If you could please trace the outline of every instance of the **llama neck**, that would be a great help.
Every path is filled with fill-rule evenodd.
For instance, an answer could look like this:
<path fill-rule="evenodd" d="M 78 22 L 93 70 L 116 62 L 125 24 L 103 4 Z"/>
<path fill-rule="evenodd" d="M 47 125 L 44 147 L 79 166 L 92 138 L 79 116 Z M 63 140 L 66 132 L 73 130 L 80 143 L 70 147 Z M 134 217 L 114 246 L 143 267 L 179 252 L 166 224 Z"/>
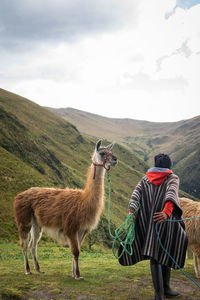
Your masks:
<path fill-rule="evenodd" d="M 89 167 L 89 169 L 88 170 L 86 183 L 84 191 L 88 200 L 94 202 L 92 203 L 103 202 L 104 190 L 104 185 L 105 169 L 102 167 L 97 166 L 96 169 L 95 180 L 94 177 L 95 168 L 93 164 Z"/>

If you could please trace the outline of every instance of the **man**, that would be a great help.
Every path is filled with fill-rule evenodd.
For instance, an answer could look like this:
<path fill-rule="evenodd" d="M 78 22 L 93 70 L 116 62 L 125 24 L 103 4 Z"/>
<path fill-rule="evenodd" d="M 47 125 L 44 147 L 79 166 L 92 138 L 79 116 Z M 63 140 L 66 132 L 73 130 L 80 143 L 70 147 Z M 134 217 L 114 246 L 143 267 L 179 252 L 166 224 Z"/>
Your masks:
<path fill-rule="evenodd" d="M 138 184 L 131 197 L 129 208 L 129 213 L 133 213 L 133 217 L 135 220 L 135 238 L 133 244 L 133 254 L 131 255 L 124 252 L 119 261 L 123 266 L 132 265 L 142 260 L 150 259 L 152 278 L 153 284 L 155 291 L 155 300 L 163 300 L 164 295 L 173 297 L 180 295 L 171 289 L 169 284 L 171 268 L 177 269 L 177 267 L 167 254 L 163 250 L 158 240 L 155 230 L 155 225 L 158 221 L 158 231 L 162 244 L 167 251 L 175 260 L 180 267 L 184 267 L 187 244 L 187 237 L 185 231 L 185 227 L 183 222 L 163 222 L 167 219 L 176 220 L 181 220 L 182 211 L 180 207 L 178 196 L 179 182 L 179 178 L 171 170 L 172 165 L 170 157 L 165 154 L 160 154 L 154 157 L 155 163 L 155 167 L 150 169 Z M 122 246 L 119 247 L 119 256 L 123 250 Z M 140 205 L 137 215 L 134 214 L 138 207 Z"/>

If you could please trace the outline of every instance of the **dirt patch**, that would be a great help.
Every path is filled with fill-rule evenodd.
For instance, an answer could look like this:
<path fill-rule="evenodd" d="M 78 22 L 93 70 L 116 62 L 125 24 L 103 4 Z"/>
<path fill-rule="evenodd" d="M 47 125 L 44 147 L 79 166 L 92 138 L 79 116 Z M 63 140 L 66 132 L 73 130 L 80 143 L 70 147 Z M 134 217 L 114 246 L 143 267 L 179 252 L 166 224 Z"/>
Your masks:
<path fill-rule="evenodd" d="M 141 279 L 136 282 L 132 281 L 125 285 L 120 284 L 112 286 L 106 286 L 102 292 L 101 296 L 99 296 L 100 290 L 99 292 L 98 287 L 96 290 L 92 289 L 86 295 L 85 293 L 81 294 L 80 291 L 63 289 L 62 292 L 59 293 L 42 290 L 33 290 L 26 294 L 23 299 L 35 299 L 54 300 L 58 299 L 83 300 L 105 300 L 109 299 L 117 300 L 121 299 L 126 300 L 152 300 L 154 293 L 152 284 L 151 280 Z M 173 299 L 186 300 L 195 300 L 200 299 L 200 289 L 190 281 L 186 279 L 171 279 L 171 287 L 175 290 L 180 293 L 180 296 Z"/>
<path fill-rule="evenodd" d="M 60 298 L 60 294 L 58 293 L 53 293 L 49 291 L 45 290 L 37 289 L 39 290 L 32 290 L 28 293 L 24 294 L 22 299 L 24 300 L 27 299 L 35 299 L 50 300 L 57 299 L 62 299 L 62 297 Z M 63 299 L 68 299 L 66 294 L 66 296 Z"/>
<path fill-rule="evenodd" d="M 176 298 L 182 300 L 193 300 L 200 299 L 200 288 L 196 286 L 193 282 L 188 279 L 182 280 L 184 279 L 172 279 L 171 283 L 171 287 L 180 293 L 180 296 Z"/>

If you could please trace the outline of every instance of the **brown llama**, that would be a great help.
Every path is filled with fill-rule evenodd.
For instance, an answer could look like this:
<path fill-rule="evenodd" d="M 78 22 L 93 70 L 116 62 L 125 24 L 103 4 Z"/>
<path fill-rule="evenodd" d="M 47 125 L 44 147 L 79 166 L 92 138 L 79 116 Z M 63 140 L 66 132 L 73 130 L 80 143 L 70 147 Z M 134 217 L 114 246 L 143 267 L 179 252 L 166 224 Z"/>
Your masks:
<path fill-rule="evenodd" d="M 73 255 L 72 272 L 72 277 L 78 280 L 83 279 L 80 275 L 79 267 L 78 263 L 81 243 L 83 242 L 84 237 L 88 234 L 97 226 L 104 207 L 104 180 L 105 170 L 109 170 L 111 166 L 117 165 L 117 158 L 110 152 L 114 144 L 111 144 L 106 147 L 101 147 L 102 140 L 98 140 L 92 159 L 92 163 L 88 170 L 86 183 L 84 189 L 71 189 L 45 188 L 37 187 L 31 188 L 17 195 L 14 204 L 14 210 L 20 239 L 20 243 L 22 247 L 24 258 L 26 274 L 31 274 L 28 258 L 28 247 L 30 247 L 36 270 L 42 273 L 37 259 L 37 245 L 42 235 L 43 231 L 53 238 L 61 244 L 65 245 L 69 244 Z"/>
<path fill-rule="evenodd" d="M 188 248 L 192 249 L 193 254 L 194 266 L 195 273 L 197 278 L 200 278 L 200 218 L 199 218 L 191 220 L 185 221 L 186 231 L 186 232 L 188 239 Z M 183 219 L 195 217 L 200 216 L 200 202 L 194 201 L 190 199 L 186 198 L 179 198 L 181 207 L 183 211 Z"/>

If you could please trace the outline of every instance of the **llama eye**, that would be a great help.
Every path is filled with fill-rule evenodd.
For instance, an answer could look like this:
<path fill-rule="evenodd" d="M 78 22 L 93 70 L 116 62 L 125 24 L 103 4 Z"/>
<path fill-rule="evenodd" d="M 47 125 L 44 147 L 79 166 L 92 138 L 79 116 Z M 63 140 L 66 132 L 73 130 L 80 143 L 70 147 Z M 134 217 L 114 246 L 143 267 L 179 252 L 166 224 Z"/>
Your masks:
<path fill-rule="evenodd" d="M 105 156 L 106 154 L 106 152 L 101 152 L 100 154 L 101 156 Z"/>

